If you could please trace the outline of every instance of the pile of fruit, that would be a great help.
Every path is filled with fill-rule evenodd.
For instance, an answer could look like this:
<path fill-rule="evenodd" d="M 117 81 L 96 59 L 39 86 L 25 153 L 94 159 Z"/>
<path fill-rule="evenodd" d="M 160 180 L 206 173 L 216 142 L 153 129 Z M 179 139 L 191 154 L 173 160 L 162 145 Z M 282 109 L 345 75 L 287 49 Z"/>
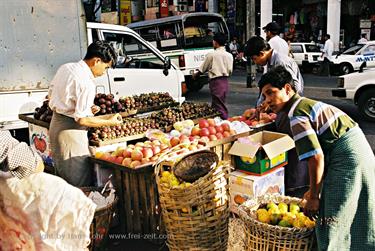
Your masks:
<path fill-rule="evenodd" d="M 175 129 L 170 132 L 172 139 L 177 137 L 181 137 L 187 134 L 191 138 L 197 139 L 198 141 L 205 142 L 213 141 L 228 137 L 237 133 L 231 129 L 230 124 L 225 122 L 217 125 L 214 119 L 200 119 L 197 125 L 189 128 L 183 127 L 183 123 L 176 123 L 173 125 Z"/>
<path fill-rule="evenodd" d="M 128 167 L 133 168 L 143 165 L 152 163 L 156 161 L 159 157 L 161 153 L 165 152 L 169 147 L 167 144 L 163 144 L 157 140 L 151 141 L 139 142 L 134 145 L 131 144 L 126 147 L 118 147 L 115 151 L 111 153 L 107 152 L 95 152 L 95 158 L 103 160 L 121 165 Z"/>
<path fill-rule="evenodd" d="M 105 94 L 99 93 L 95 95 L 94 104 L 100 107 L 100 111 L 96 114 L 94 115 L 101 115 L 115 113 L 121 112 L 125 111 L 125 107 L 120 103 L 116 101 L 113 94 Z"/>
<path fill-rule="evenodd" d="M 197 104 L 185 102 L 181 106 L 165 108 L 159 112 L 154 112 L 156 113 L 151 114 L 151 118 L 155 119 L 159 124 L 161 130 L 162 128 L 166 129 L 171 126 L 176 122 L 185 120 L 190 119 L 196 119 L 204 117 L 213 117 L 217 115 L 217 111 L 205 103 Z"/>
<path fill-rule="evenodd" d="M 109 126 L 94 128 L 89 128 L 89 139 L 96 141 L 101 141 L 136 135 L 144 133 L 149 129 L 154 129 L 159 127 L 159 125 L 154 119 L 144 118 L 127 118 L 123 120 L 123 124 L 115 126 Z"/>
<path fill-rule="evenodd" d="M 171 96 L 167 93 L 163 93 L 159 92 L 161 93 L 151 93 L 136 95 L 131 96 L 127 97 L 122 97 L 119 99 L 119 103 L 126 109 L 137 109 L 150 107 L 161 106 L 172 104 L 175 102 Z"/>
<path fill-rule="evenodd" d="M 275 120 L 277 116 L 275 113 L 262 113 L 264 112 L 259 113 L 259 119 L 257 118 L 256 109 L 254 108 L 250 108 L 245 111 L 242 116 L 235 116 L 231 118 L 227 119 L 230 121 L 241 121 L 247 124 L 248 126 L 253 127 L 260 125 L 262 125 L 275 121 Z"/>
<path fill-rule="evenodd" d="M 43 103 L 41 107 L 36 107 L 33 115 L 36 120 L 40 120 L 48 123 L 51 121 L 53 112 L 49 107 L 49 101 L 47 98 Z"/>
<path fill-rule="evenodd" d="M 315 227 L 315 222 L 305 215 L 304 214 L 296 203 L 292 203 L 288 204 L 282 202 L 278 204 L 272 202 L 262 206 L 256 210 L 257 218 L 260 222 L 278 226 L 285 227 L 306 228 L 311 229 Z"/>

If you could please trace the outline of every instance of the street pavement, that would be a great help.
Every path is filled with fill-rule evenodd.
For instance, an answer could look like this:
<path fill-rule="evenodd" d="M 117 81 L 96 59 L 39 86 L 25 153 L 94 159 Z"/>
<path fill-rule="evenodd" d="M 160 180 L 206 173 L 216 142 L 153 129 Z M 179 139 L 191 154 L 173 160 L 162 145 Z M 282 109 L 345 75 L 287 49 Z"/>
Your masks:
<path fill-rule="evenodd" d="M 341 100 L 331 96 L 331 89 L 336 87 L 336 83 L 337 77 L 324 77 L 306 73 L 303 75 L 305 83 L 305 96 L 309 98 L 316 99 L 335 106 L 347 113 L 350 116 L 358 123 L 364 132 L 374 152 L 375 149 L 375 123 L 364 120 L 360 117 L 355 105 L 349 101 Z M 230 91 L 227 100 L 228 107 L 230 116 L 241 115 L 247 108 L 254 107 L 254 105 L 258 96 L 258 88 L 246 88 L 246 74 L 245 70 L 236 70 L 230 80 Z M 155 245 L 146 240 L 143 239 L 136 235 L 132 236 L 126 234 L 124 238 L 118 238 L 114 235 L 112 236 L 116 237 L 110 240 L 107 246 L 107 251 L 163 251 L 168 249 L 165 246 Z M 207 102 L 211 101 L 208 85 L 205 85 L 203 89 L 198 92 L 191 92 L 186 95 L 186 101 Z M 257 75 L 257 81 L 260 77 L 260 74 Z"/>

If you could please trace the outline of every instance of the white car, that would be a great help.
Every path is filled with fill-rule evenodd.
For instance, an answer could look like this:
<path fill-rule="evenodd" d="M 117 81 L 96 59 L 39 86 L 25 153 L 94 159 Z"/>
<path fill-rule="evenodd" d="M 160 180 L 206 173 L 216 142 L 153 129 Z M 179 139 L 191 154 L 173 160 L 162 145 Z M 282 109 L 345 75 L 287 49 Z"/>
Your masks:
<path fill-rule="evenodd" d="M 348 99 L 352 100 L 358 108 L 361 115 L 367 119 L 371 121 L 375 121 L 375 68 L 369 69 L 363 69 L 366 63 L 363 63 L 359 70 L 360 71 L 338 77 L 338 88 L 332 90 L 332 95 L 339 98 Z"/>
<path fill-rule="evenodd" d="M 342 53 L 332 57 L 332 70 L 337 72 L 341 75 L 348 74 L 359 69 L 362 63 L 366 62 L 368 67 L 375 67 L 375 41 L 369 41 L 363 44 L 358 44 L 348 49 Z"/>
<path fill-rule="evenodd" d="M 313 43 L 294 42 L 290 44 L 290 48 L 293 55 L 293 57 L 297 64 L 304 70 L 309 70 L 313 67 L 318 65 L 318 62 L 321 55 L 320 47 L 314 43 Z"/>

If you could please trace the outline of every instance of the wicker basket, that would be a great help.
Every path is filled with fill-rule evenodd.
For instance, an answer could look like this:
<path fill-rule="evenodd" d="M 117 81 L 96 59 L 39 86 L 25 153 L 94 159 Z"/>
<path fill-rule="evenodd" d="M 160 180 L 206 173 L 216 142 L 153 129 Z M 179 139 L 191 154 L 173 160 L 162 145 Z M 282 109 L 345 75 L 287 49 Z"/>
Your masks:
<path fill-rule="evenodd" d="M 101 250 L 106 243 L 110 226 L 112 221 L 113 217 L 117 204 L 118 198 L 116 196 L 113 202 L 106 206 L 95 211 L 94 218 L 90 226 L 90 237 L 91 241 L 88 249 L 91 251 Z M 81 187 L 80 189 L 88 196 L 91 191 L 99 191 L 99 192 L 103 189 L 99 187 Z M 104 196 L 107 196 L 109 192 L 107 190 L 104 194 Z"/>
<path fill-rule="evenodd" d="M 284 196 L 275 194 L 266 194 L 266 195 L 247 201 L 239 207 L 239 212 L 240 218 L 244 221 L 247 228 L 247 244 L 248 250 L 261 251 L 266 250 L 266 251 L 270 250 L 297 251 L 307 251 L 311 250 L 314 242 L 314 230 L 305 228 L 300 229 L 275 226 L 258 221 L 257 218 L 256 211 L 260 205 L 269 203 L 270 202 L 278 203 L 282 202 L 289 204 L 293 202 L 300 205 L 301 199 L 293 197 Z"/>
<path fill-rule="evenodd" d="M 159 162 L 156 166 L 155 171 L 158 188 L 163 219 L 166 229 L 168 238 L 167 243 L 170 250 L 226 250 L 228 239 L 228 221 L 229 217 L 228 198 L 228 179 L 230 167 L 229 163 L 225 162 L 220 162 L 215 166 L 204 176 L 195 181 L 191 186 L 183 188 L 174 188 L 170 189 L 160 182 L 160 173 L 168 167 Z M 203 150 L 186 155 L 172 166 L 176 165 L 185 159 L 202 154 L 216 154 L 207 150 Z"/>

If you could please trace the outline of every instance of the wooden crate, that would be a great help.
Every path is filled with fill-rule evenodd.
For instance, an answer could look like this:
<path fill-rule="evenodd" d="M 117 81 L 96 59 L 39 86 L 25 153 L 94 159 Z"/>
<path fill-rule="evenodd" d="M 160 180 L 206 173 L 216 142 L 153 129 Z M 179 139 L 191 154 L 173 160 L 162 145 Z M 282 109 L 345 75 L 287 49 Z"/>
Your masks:
<path fill-rule="evenodd" d="M 91 161 L 103 168 L 111 169 L 114 175 L 114 185 L 119 198 L 119 216 L 122 232 L 126 234 L 139 234 L 140 237 L 159 244 L 165 241 L 166 237 L 164 227 L 162 223 L 158 192 L 154 172 L 154 167 L 150 165 L 135 169 L 129 168 L 113 163 L 97 159 L 91 157 Z"/>

